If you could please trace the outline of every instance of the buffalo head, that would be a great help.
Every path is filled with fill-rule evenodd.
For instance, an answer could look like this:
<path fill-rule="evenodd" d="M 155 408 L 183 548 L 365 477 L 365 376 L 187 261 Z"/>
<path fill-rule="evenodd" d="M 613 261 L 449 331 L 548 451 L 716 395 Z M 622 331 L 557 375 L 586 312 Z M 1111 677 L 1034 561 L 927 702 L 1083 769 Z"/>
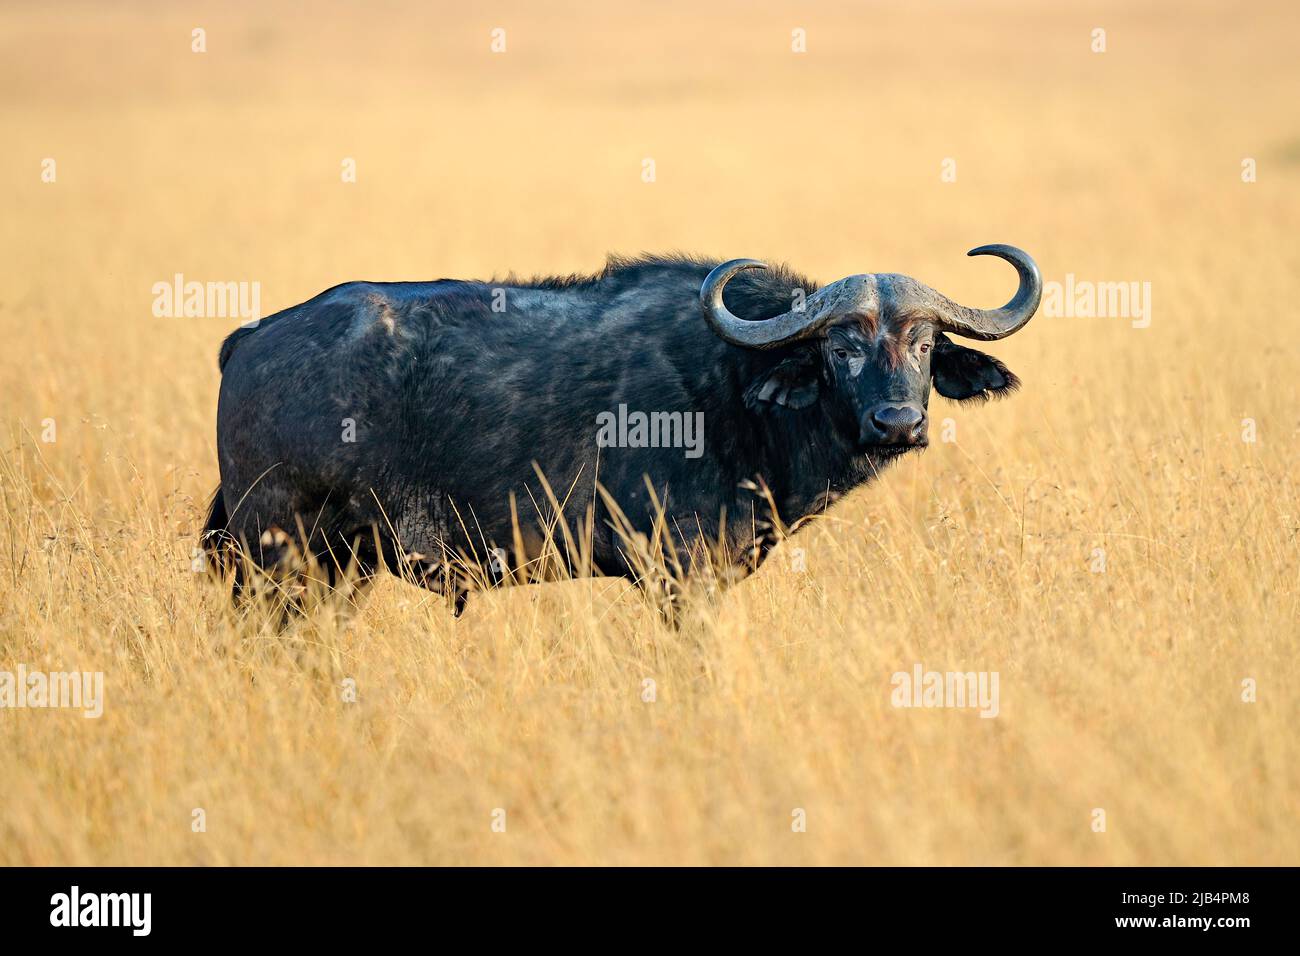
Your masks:
<path fill-rule="evenodd" d="M 1019 380 L 994 357 L 953 343 L 948 334 L 979 340 L 999 340 L 1023 328 L 1038 308 L 1042 289 L 1040 273 L 1032 258 L 1018 248 L 997 244 L 972 249 L 968 255 L 993 255 L 1012 263 L 1019 275 L 1019 289 L 1003 308 L 986 310 L 963 306 L 910 277 L 896 274 L 855 274 L 825 286 L 808 296 L 800 307 L 768 319 L 744 320 L 731 313 L 722 300 L 726 283 L 744 270 L 768 268 L 762 262 L 742 258 L 721 264 L 708 275 L 699 291 L 704 314 L 716 334 L 733 345 L 772 352 L 772 358 L 746 392 L 746 403 L 756 410 L 777 408 L 806 409 L 818 403 L 844 442 L 881 460 L 927 444 L 927 411 L 931 382 L 940 395 L 955 400 L 981 400 L 1017 388 Z"/>

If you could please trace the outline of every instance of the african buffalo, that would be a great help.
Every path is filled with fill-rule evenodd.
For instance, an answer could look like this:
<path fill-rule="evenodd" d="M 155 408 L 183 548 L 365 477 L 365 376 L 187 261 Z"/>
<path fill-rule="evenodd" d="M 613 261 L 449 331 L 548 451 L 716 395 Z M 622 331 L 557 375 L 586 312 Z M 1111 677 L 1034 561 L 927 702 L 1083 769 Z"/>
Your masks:
<path fill-rule="evenodd" d="M 794 272 L 746 259 L 718 262 L 684 257 L 612 258 L 599 274 L 528 281 L 348 282 L 230 335 L 222 346 L 217 438 L 221 480 L 206 525 L 203 546 L 241 581 L 249 568 L 275 569 L 295 547 L 315 557 L 331 585 L 345 566 L 365 581 L 382 567 L 449 596 L 458 614 L 469 589 L 527 579 L 541 541 L 565 539 L 568 571 L 628 576 L 645 584 L 645 571 L 634 551 L 657 548 L 688 576 L 706 554 L 745 573 L 756 567 L 783 532 L 868 480 L 901 454 L 926 445 L 929 390 L 958 401 L 988 399 L 1019 387 L 1018 379 L 998 360 L 948 338 L 1000 339 L 1024 327 L 1039 305 L 1042 278 L 1032 258 L 1012 246 L 987 244 L 968 253 L 1003 258 L 1019 272 L 1019 289 L 1006 307 L 987 310 L 960 305 L 912 278 L 895 274 L 857 274 L 821 287 Z M 581 541 L 569 541 L 567 529 L 585 524 Z"/>

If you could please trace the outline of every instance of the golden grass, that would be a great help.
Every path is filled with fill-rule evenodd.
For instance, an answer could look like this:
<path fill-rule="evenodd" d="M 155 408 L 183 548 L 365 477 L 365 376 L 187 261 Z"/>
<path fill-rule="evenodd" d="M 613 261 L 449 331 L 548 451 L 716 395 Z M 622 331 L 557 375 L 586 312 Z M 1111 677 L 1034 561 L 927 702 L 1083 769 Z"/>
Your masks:
<path fill-rule="evenodd" d="M 60 710 L 0 710 L 0 864 L 474 863 L 1293 864 L 1300 858 L 1297 609 L 1300 162 L 1294 4 L 1254 4 L 684 4 L 502 4 L 468 15 L 461 5 L 292 5 L 6 5 L 0 15 L 1 334 L 0 666 L 105 671 L 106 711 L 98 721 Z M 792 570 L 787 544 L 759 573 L 672 631 L 622 582 L 604 579 L 478 595 L 458 622 L 425 593 L 389 579 L 349 621 L 322 615 L 280 634 L 231 617 L 218 591 L 188 569 L 203 500 L 215 484 L 216 346 L 233 321 L 153 318 L 151 284 L 172 277 L 259 281 L 267 313 L 342 281 L 592 270 L 607 252 L 674 249 L 785 259 L 825 280 L 860 271 L 905 271 L 973 304 L 1000 304 L 1013 281 L 1006 266 L 961 255 L 992 240 L 1030 249 L 1050 279 L 1151 281 L 1154 321 L 1038 317 L 1024 333 L 992 347 L 1026 382 L 1011 401 L 980 407 L 933 406 L 958 432 L 851 497 L 793 543 L 806 549 L 807 574 Z M 891 707 L 890 675 L 913 666 L 1001 673 L 1001 715 Z M 507 54 L 487 53 L 490 27 L 507 27 Z M 808 54 L 789 53 L 794 26 L 808 29 Z M 192 27 L 208 29 L 208 53 L 190 53 Z M 340 183 L 342 158 L 357 159 L 358 183 Z M 1108 53 L 1089 52 L 1095 26 L 1107 29 Z M 1241 182 L 1242 158 L 1258 160 L 1258 183 Z M 40 182 L 42 158 L 57 159 L 57 183 Z M 642 158 L 656 159 L 657 183 L 640 181 Z M 944 157 L 957 160 L 957 182 L 939 181 Z M 792 809 L 806 809 L 807 833 L 791 832 Z M 493 809 L 507 809 L 506 833 L 491 832 Z M 1090 828 L 1093 807 L 1107 810 L 1106 833 Z M 1243 679 L 1257 681 L 1258 702 L 1241 701 Z"/>

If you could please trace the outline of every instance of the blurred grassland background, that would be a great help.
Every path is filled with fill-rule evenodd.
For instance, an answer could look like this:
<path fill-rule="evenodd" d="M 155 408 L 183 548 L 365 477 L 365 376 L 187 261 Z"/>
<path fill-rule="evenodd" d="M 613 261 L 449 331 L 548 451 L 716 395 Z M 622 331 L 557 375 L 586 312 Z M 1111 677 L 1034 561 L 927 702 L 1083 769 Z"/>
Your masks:
<path fill-rule="evenodd" d="M 1300 10 L 1292 2 L 672 3 L 6 3 L 0 10 L 0 498 L 0 666 L 105 671 L 104 717 L 49 710 L 0 710 L 0 864 L 469 863 L 1293 864 L 1300 860 L 1300 663 L 1298 657 L 1300 182 Z M 215 485 L 216 349 L 235 320 L 153 317 L 151 285 L 172 279 L 258 282 L 267 315 L 340 282 L 594 271 L 608 252 L 684 250 L 787 261 L 824 281 L 863 271 L 904 271 L 971 305 L 1001 305 L 1014 285 L 1007 266 L 963 255 L 981 242 L 1011 242 L 1035 254 L 1047 280 L 1151 282 L 1153 319 L 1037 317 L 1023 333 L 991 347 L 1026 383 L 1012 400 L 975 408 L 932 401 L 935 426 L 952 417 L 958 438 L 905 461 L 801 536 L 806 575 L 779 550 L 760 573 L 670 630 L 620 581 L 596 580 L 478 595 L 458 622 L 425 593 L 389 579 L 351 620 L 324 615 L 281 634 L 234 616 L 189 564 L 204 502 Z M 928 669 L 999 671 L 1002 714 L 891 708 L 890 675 L 919 661 Z M 507 52 L 489 52 L 491 28 L 505 27 Z M 192 28 L 206 29 L 207 53 L 191 53 Z M 357 183 L 340 182 L 343 158 L 356 159 Z M 794 28 L 807 30 L 807 53 L 790 52 Z M 507 810 L 507 833 L 490 831 L 493 809 Z M 357 703 L 340 701 L 343 679 L 357 681 Z M 807 833 L 791 832 L 793 809 L 807 811 Z M 57 182 L 40 181 L 45 157 L 57 160 Z M 1106 29 L 1106 53 L 1090 51 L 1095 27 Z M 192 832 L 192 809 L 206 810 L 207 832 Z"/>

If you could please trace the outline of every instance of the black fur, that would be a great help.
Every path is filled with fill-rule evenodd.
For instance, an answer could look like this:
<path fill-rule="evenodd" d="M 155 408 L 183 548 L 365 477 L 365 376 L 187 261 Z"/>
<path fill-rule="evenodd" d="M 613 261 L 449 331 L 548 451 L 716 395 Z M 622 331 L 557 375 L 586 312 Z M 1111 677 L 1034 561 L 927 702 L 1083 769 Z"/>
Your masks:
<path fill-rule="evenodd" d="M 634 575 L 635 567 L 595 484 L 598 479 L 639 531 L 651 533 L 658 502 L 675 534 L 673 556 L 689 562 L 694 545 L 721 540 L 738 563 L 752 569 L 775 540 L 771 528 L 818 513 L 837 497 L 875 476 L 901 449 L 865 446 L 858 430 L 865 409 L 883 398 L 925 402 L 929 389 L 929 363 L 917 374 L 895 368 L 874 352 L 855 325 L 835 326 L 820 340 L 763 352 L 739 348 L 719 340 L 701 315 L 697 292 L 716 259 L 648 257 L 611 260 L 595 275 L 481 282 L 347 283 L 231 335 L 222 346 L 217 438 L 222 481 L 207 526 L 220 523 L 226 534 L 208 541 L 258 543 L 268 528 L 303 528 L 311 551 L 354 562 L 365 572 L 457 560 L 487 568 L 493 548 L 505 549 L 514 567 L 511 497 L 525 532 L 550 517 L 541 471 L 575 533 L 590 510 L 594 516 L 593 557 L 603 573 Z M 704 413 L 704 430 L 698 458 L 679 447 L 597 447 L 598 415 L 628 411 Z M 734 314 L 756 320 L 787 312 L 797 290 L 809 296 L 818 286 L 786 268 L 741 273 L 726 287 L 725 302 Z M 870 354 L 870 371 L 847 375 L 833 351 L 840 345 Z M 464 586 L 442 574 L 440 587 L 460 593 Z M 990 358 L 1006 385 L 1014 388 L 1015 377 Z"/>

